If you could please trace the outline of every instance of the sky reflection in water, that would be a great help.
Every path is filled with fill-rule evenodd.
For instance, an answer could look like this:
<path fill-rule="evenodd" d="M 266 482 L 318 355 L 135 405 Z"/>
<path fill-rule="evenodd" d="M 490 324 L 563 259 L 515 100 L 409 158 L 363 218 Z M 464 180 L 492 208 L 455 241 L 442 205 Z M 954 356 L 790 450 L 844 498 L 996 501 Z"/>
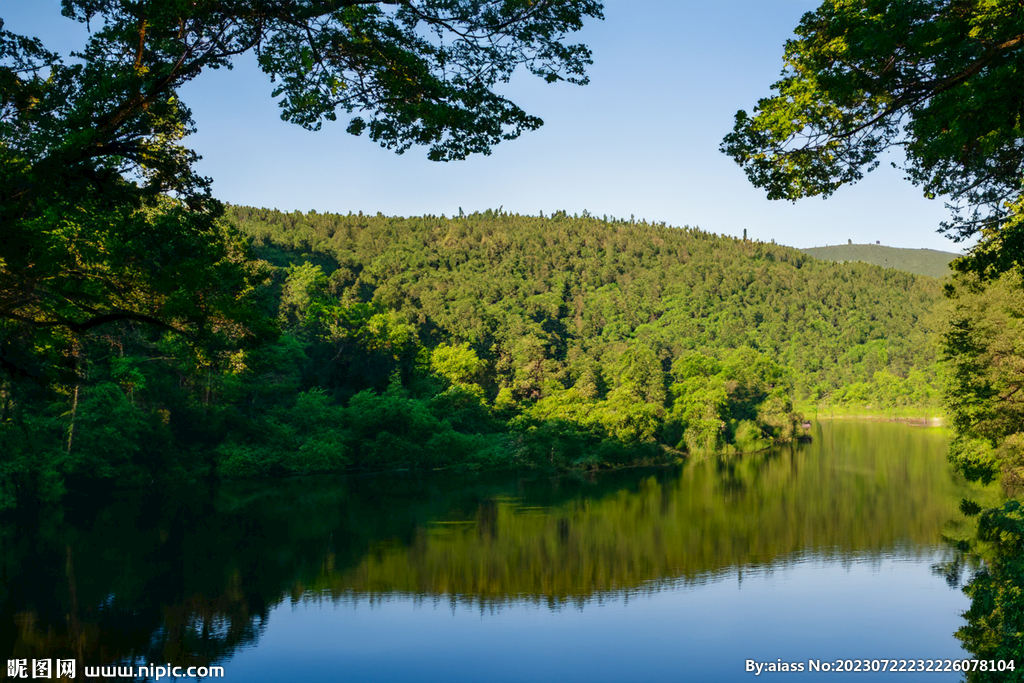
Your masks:
<path fill-rule="evenodd" d="M 322 575 L 299 596 L 274 608 L 257 648 L 241 652 L 228 666 L 247 680 L 316 680 L 331 677 L 362 681 L 503 681 L 750 680 L 744 660 L 802 662 L 812 659 L 956 658 L 965 656 L 954 634 L 970 601 L 932 569 L 953 555 L 941 537 L 965 533 L 956 505 L 967 490 L 947 473 L 942 434 L 899 425 L 838 423 L 821 425 L 812 447 L 691 464 L 676 476 L 639 476 L 617 491 L 536 505 L 514 497 L 496 497 L 469 516 L 423 524 L 406 544 L 382 543 L 354 566 Z M 929 674 L 927 680 L 959 680 L 960 673 Z M 799 680 L 831 679 L 838 675 L 803 673 Z"/>
<path fill-rule="evenodd" d="M 332 601 L 313 598 L 276 607 L 256 649 L 244 650 L 226 666 L 231 675 L 247 681 L 315 680 L 389 681 L 715 681 L 754 680 L 753 674 L 744 671 L 744 660 L 806 662 L 810 658 L 949 658 L 965 656 L 953 633 L 964 622 L 958 615 L 969 606 L 967 598 L 930 570 L 944 552 L 937 548 L 935 557 L 905 558 L 899 552 L 839 561 L 810 557 L 775 568 L 734 569 L 705 583 L 664 588 L 654 593 L 610 596 L 552 610 L 546 603 L 517 602 L 492 606 L 408 596 L 356 597 Z M 960 674 L 928 674 L 928 680 L 959 680 Z M 805 674 L 797 680 L 825 680 L 838 674 Z M 839 674 L 861 680 L 865 674 Z"/>

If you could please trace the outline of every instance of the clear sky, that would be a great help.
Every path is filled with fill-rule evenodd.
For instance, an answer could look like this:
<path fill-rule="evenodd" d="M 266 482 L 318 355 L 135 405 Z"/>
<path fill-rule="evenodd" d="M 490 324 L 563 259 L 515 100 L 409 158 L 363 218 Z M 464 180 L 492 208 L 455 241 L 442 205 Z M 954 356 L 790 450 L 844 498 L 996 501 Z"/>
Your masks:
<path fill-rule="evenodd" d="M 740 168 L 717 150 L 721 139 L 731 128 L 735 111 L 752 107 L 780 74 L 782 47 L 803 13 L 817 6 L 816 0 L 606 0 L 605 22 L 590 22 L 576 38 L 593 48 L 590 86 L 548 85 L 524 72 L 505 89 L 513 101 L 546 122 L 540 130 L 497 146 L 492 154 L 452 163 L 427 162 L 425 150 L 416 148 L 400 156 L 346 133 L 344 118 L 314 133 L 281 121 L 268 77 L 259 72 L 251 56 L 240 58 L 235 69 L 205 73 L 182 90 L 183 100 L 192 108 L 199 131 L 187 141 L 203 157 L 198 170 L 214 179 L 214 195 L 231 203 L 294 210 L 381 212 L 388 215 L 451 214 L 496 208 L 524 214 L 564 210 L 693 226 L 718 234 L 738 235 L 800 247 L 881 241 L 884 245 L 959 251 L 963 247 L 935 233 L 946 214 L 942 201 L 930 201 L 887 164 L 826 200 L 813 198 L 794 203 L 767 201 L 762 190 L 750 186 Z M 65 51 L 85 36 L 83 28 L 59 16 L 59 0 L 0 0 L 0 14 L 8 30 L 42 37 L 49 47 Z"/>

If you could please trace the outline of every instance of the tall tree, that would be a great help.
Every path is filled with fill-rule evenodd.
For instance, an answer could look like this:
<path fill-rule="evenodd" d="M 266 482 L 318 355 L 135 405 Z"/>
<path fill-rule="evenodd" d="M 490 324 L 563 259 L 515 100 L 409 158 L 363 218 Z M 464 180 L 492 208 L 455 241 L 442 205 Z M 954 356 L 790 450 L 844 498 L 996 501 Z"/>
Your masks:
<path fill-rule="evenodd" d="M 28 349 L 71 349 L 75 336 L 112 321 L 135 320 L 195 333 L 204 330 L 244 332 L 247 302 L 260 275 L 246 261 L 244 251 L 218 220 L 223 208 L 210 193 L 210 180 L 194 173 L 195 154 L 181 143 L 195 125 L 177 90 L 207 69 L 228 68 L 236 56 L 253 51 L 261 68 L 273 78 L 283 118 L 313 130 L 340 114 L 353 115 L 347 127 L 399 152 L 424 144 L 432 160 L 462 159 L 543 124 L 494 90 L 521 66 L 549 82 L 585 83 L 590 50 L 566 40 L 588 18 L 601 18 L 601 2 L 590 0 L 62 0 L 63 15 L 93 27 L 86 47 L 68 63 L 36 39 L 0 30 L 0 215 L 4 237 L 0 247 L 0 360 L 11 375 L 39 375 L 45 363 Z"/>

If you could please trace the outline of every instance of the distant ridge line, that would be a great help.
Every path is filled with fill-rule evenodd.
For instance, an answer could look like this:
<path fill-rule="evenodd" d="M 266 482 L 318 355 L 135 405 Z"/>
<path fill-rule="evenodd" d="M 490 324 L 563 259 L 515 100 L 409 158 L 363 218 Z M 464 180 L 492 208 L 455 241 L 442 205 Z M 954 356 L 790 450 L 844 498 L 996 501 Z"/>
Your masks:
<path fill-rule="evenodd" d="M 847 244 L 800 249 L 800 251 L 818 259 L 839 262 L 857 261 L 931 277 L 941 278 L 951 273 L 950 263 L 961 255 L 959 254 L 924 248 L 917 249 L 892 247 L 875 244 Z"/>

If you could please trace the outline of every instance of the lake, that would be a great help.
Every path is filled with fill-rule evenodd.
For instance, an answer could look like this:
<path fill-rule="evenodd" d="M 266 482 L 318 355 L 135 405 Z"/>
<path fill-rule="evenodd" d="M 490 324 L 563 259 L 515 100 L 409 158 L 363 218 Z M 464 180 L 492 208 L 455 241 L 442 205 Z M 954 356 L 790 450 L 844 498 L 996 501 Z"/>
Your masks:
<path fill-rule="evenodd" d="M 953 478 L 945 461 L 946 438 L 941 431 L 886 423 L 825 420 L 811 427 L 812 443 L 661 468 L 554 476 L 540 473 L 399 473 L 232 484 L 210 490 L 127 496 L 100 507 L 81 500 L 4 526 L 0 640 L 7 659 L 75 658 L 82 665 L 224 666 L 225 678 L 240 681 L 734 681 L 791 675 L 747 672 L 747 660 L 766 663 L 877 659 L 950 659 L 967 657 L 954 636 L 970 603 L 958 587 L 969 575 L 948 540 L 969 537 L 972 528 L 957 509 L 962 498 L 988 495 Z M 798 680 L 872 679 L 893 674 L 805 673 Z M 959 681 L 961 673 L 916 674 L 902 680 Z"/>

